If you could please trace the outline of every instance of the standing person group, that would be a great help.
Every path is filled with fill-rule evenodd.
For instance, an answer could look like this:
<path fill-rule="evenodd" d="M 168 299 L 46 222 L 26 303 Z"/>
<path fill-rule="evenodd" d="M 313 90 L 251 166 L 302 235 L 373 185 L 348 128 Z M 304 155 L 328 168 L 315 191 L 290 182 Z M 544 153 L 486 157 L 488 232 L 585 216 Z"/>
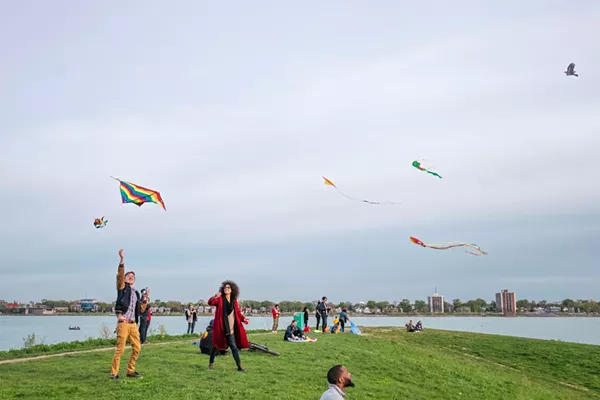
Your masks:
<path fill-rule="evenodd" d="M 249 345 L 244 326 L 241 324 L 248 324 L 249 320 L 243 315 L 239 307 L 237 299 L 239 295 L 239 288 L 235 282 L 227 280 L 222 283 L 218 292 L 208 300 L 208 304 L 215 307 L 215 314 L 212 332 L 212 347 L 210 355 L 209 369 L 214 369 L 214 363 L 218 350 L 225 350 L 229 347 L 235 360 L 239 372 L 246 372 L 241 363 L 238 349 L 248 349 Z"/>
<path fill-rule="evenodd" d="M 117 318 L 117 342 L 111 366 L 111 379 L 119 379 L 120 360 L 124 352 L 127 339 L 131 344 L 132 350 L 127 369 L 127 377 L 136 378 L 143 377 L 135 369 L 136 362 L 141 350 L 141 342 L 145 342 L 148 326 L 152 311 L 150 304 L 150 290 L 146 289 L 142 290 L 142 294 L 135 289 L 135 274 L 132 270 L 125 273 L 124 258 L 124 252 L 122 248 L 118 253 L 120 258 L 116 278 L 117 297 L 115 307 L 115 311 Z M 238 305 L 239 288 L 235 282 L 227 280 L 222 283 L 218 292 L 208 300 L 208 304 L 215 307 L 215 317 L 212 326 L 212 346 L 210 353 L 209 369 L 214 369 L 215 356 L 230 348 L 239 372 L 246 372 L 241 362 L 238 349 L 249 349 L 249 344 L 243 323 L 248 325 L 249 321 L 242 313 Z M 188 333 L 192 333 L 197 319 L 197 312 L 190 303 L 185 315 L 188 322 Z"/>
<path fill-rule="evenodd" d="M 195 325 L 197 321 L 197 310 L 194 308 L 192 303 L 189 303 L 188 307 L 189 308 L 185 310 L 185 316 L 188 324 L 187 333 L 188 334 L 193 334 L 194 332 Z"/>
<path fill-rule="evenodd" d="M 116 279 L 117 297 L 115 307 L 115 311 L 117 318 L 117 342 L 115 351 L 112 362 L 111 375 L 111 379 L 119 379 L 119 375 L 120 359 L 123 354 L 127 340 L 129 339 L 131 344 L 132 350 L 127 369 L 127 377 L 136 378 L 140 378 L 143 376 L 135 370 L 135 365 L 141 349 L 140 338 L 140 332 L 137 324 L 140 317 L 141 305 L 141 297 L 139 292 L 134 288 L 135 278 L 135 273 L 132 271 L 125 273 L 124 268 L 124 253 L 122 249 L 118 252 L 120 259 Z"/>

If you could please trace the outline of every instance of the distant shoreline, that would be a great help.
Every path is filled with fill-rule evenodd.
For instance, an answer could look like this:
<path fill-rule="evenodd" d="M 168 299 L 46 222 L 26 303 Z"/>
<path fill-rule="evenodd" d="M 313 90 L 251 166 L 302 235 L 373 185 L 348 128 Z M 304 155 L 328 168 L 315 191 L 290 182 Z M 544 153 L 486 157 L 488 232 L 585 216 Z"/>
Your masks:
<path fill-rule="evenodd" d="M 431 314 L 427 313 L 421 314 L 404 314 L 396 313 L 394 314 L 349 314 L 350 317 L 370 318 L 393 317 L 415 318 L 422 317 L 440 318 L 457 317 L 479 317 L 483 318 L 488 317 L 505 317 L 500 313 L 491 313 L 487 314 L 475 313 L 460 313 L 438 314 Z M 513 316 L 507 316 L 506 318 L 524 317 L 533 318 L 586 318 L 600 317 L 600 314 L 564 313 L 550 313 L 546 314 L 528 313 L 524 313 Z M 6 316 L 17 317 L 49 317 L 72 316 L 116 316 L 113 314 L 88 312 L 90 313 L 67 313 L 45 314 L 0 314 L 0 317 Z M 170 317 L 181 317 L 185 313 L 172 313 L 168 314 L 153 314 L 151 318 Z M 247 317 L 271 317 L 270 313 L 262 314 L 251 314 Z M 197 317 L 212 317 L 213 313 L 200 313 Z M 281 313 L 281 317 L 292 317 L 295 313 Z M 309 316 L 314 319 L 314 313 L 310 313 Z M 330 314 L 331 317 L 338 314 Z"/>

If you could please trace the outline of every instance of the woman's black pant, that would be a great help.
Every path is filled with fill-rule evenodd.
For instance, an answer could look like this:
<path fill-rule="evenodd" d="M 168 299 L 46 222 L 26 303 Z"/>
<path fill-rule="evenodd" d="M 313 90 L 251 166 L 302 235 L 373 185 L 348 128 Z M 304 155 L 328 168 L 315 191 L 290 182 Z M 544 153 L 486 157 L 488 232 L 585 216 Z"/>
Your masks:
<path fill-rule="evenodd" d="M 148 328 L 148 324 L 147 317 L 145 316 L 141 316 L 140 321 L 139 327 L 140 339 L 140 343 L 143 344 L 146 340 L 146 336 Z"/>
<path fill-rule="evenodd" d="M 316 316 L 317 322 L 316 326 L 316 330 L 320 329 L 319 328 L 320 320 L 320 314 L 317 313 Z"/>
<path fill-rule="evenodd" d="M 344 331 L 345 322 L 344 321 L 340 319 L 340 320 L 341 332 L 345 332 Z"/>
<path fill-rule="evenodd" d="M 235 340 L 235 336 L 233 334 L 229 335 L 225 335 L 226 337 L 227 345 L 231 350 L 233 356 L 238 367 L 240 367 L 241 361 L 239 356 L 239 352 L 237 348 Z M 219 350 L 214 346 L 211 348 L 210 359 L 210 364 L 214 363 L 215 358 Z"/>

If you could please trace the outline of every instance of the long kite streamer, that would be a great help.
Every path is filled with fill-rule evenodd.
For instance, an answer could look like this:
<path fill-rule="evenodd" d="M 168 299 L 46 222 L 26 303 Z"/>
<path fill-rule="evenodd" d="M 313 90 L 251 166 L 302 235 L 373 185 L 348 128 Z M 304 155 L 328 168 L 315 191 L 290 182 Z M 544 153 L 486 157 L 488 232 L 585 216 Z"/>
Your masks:
<path fill-rule="evenodd" d="M 120 190 L 122 201 L 122 203 L 132 203 L 141 207 L 142 204 L 149 202 L 158 204 L 166 211 L 165 205 L 159 192 L 128 182 L 123 181 L 117 178 L 110 177 L 120 182 Z"/>
<path fill-rule="evenodd" d="M 411 242 L 424 247 L 440 250 L 445 250 L 464 246 L 469 247 L 475 249 L 478 253 L 473 252 L 465 250 L 467 253 L 478 256 L 483 255 L 487 255 L 487 253 L 483 251 L 480 247 L 474 244 L 464 243 L 459 242 L 457 243 L 450 243 L 442 245 L 435 245 L 423 243 L 422 241 L 414 237 L 410 237 Z"/>
<path fill-rule="evenodd" d="M 432 175 L 436 176 L 441 179 L 443 178 L 438 174 L 439 173 L 434 172 L 427 168 L 422 165 L 419 161 L 416 160 L 412 162 L 412 165 L 416 168 L 420 170 L 428 173 Z"/>
<path fill-rule="evenodd" d="M 327 178 L 323 177 L 325 186 L 326 185 L 331 186 L 337 190 L 340 194 L 349 199 L 358 201 L 370 204 L 378 205 L 379 204 L 402 204 L 398 202 L 391 202 L 389 201 L 385 202 L 369 201 L 371 200 L 361 199 L 355 198 L 348 195 L 339 190 L 335 184 Z"/>

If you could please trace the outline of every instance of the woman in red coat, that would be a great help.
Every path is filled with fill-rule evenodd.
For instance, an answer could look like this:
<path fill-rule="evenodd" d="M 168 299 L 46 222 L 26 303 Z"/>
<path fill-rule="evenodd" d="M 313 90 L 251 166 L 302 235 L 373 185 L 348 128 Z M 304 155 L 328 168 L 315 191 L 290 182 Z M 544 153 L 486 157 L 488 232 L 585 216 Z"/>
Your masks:
<path fill-rule="evenodd" d="M 241 312 L 237 300 L 239 293 L 239 288 L 236 283 L 229 281 L 224 281 L 216 294 L 208 300 L 208 304 L 216 308 L 212 332 L 212 347 L 210 355 L 209 369 L 214 369 L 214 360 L 219 350 L 225 350 L 229 347 L 236 362 L 239 372 L 247 372 L 241 364 L 238 349 L 249 348 L 249 345 L 243 323 L 247 324 L 249 321 Z"/>

